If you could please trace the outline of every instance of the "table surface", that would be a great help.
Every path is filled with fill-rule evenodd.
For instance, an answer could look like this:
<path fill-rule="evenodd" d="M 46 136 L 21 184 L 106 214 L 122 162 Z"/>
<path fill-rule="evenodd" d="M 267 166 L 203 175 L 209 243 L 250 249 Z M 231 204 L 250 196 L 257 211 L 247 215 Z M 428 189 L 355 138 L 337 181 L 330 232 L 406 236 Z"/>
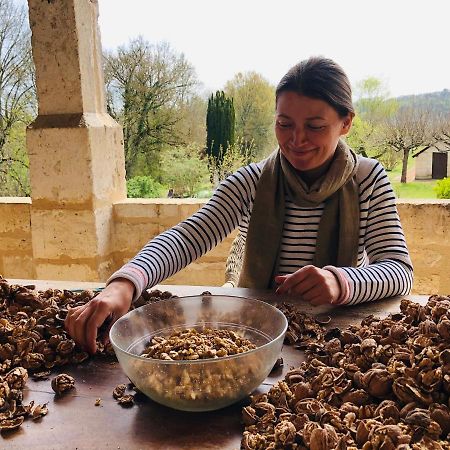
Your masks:
<path fill-rule="evenodd" d="M 0 436 L 0 448 L 19 449 L 29 448 L 38 449 L 205 449 L 239 449 L 243 428 L 241 421 L 241 408 L 249 402 L 248 398 L 235 405 L 214 412 L 198 413 L 176 411 L 158 404 L 142 395 L 137 396 L 135 405 L 129 409 L 120 407 L 112 396 L 113 387 L 129 381 L 117 362 L 105 357 L 91 359 L 77 366 L 65 366 L 57 370 L 75 376 L 76 388 L 60 398 L 56 398 L 48 380 L 40 381 L 28 380 L 24 402 L 48 403 L 48 415 L 37 421 L 26 420 L 18 431 Z M 326 313 L 333 318 L 328 326 L 343 328 L 349 325 L 358 323 L 365 317 L 371 314 L 382 317 L 399 310 L 399 298 L 392 298 L 351 307 L 335 307 L 327 306 L 315 307 L 302 303 L 302 307 L 305 312 L 313 315 Z M 285 296 L 281 297 L 269 291 L 238 288 L 227 288 L 199 286 L 161 285 L 154 288 L 169 291 L 178 296 L 199 295 L 204 291 L 219 294 L 256 298 L 270 302 L 286 301 L 296 303 L 295 299 Z M 303 359 L 302 353 L 290 346 L 284 346 L 282 352 L 285 366 L 272 372 L 258 390 L 266 391 L 292 367 L 298 366 Z M 38 290 L 49 288 L 72 289 L 102 287 L 102 283 L 90 283 L 32 280 L 8 280 L 12 284 L 35 285 Z M 422 303 L 426 302 L 428 296 L 406 296 L 410 299 Z M 94 405 L 99 397 L 101 401 L 100 407 Z"/>

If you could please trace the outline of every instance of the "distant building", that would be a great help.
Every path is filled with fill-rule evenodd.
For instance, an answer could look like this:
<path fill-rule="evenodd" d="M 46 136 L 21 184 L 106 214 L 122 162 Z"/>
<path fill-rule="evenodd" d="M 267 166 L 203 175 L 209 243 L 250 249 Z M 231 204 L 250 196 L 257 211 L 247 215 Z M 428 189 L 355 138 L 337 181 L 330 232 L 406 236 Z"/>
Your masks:
<path fill-rule="evenodd" d="M 440 142 L 425 148 L 413 155 L 413 158 L 416 158 L 415 171 L 415 180 L 437 179 L 441 179 L 446 177 L 450 177 L 450 147 L 442 142 Z"/>

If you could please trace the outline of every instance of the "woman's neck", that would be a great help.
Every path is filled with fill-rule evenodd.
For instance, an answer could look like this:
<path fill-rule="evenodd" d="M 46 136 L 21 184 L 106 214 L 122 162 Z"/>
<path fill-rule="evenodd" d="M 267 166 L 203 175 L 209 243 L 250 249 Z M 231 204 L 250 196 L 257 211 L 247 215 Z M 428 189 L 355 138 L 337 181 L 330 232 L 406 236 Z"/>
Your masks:
<path fill-rule="evenodd" d="M 334 158 L 334 154 L 321 165 L 315 168 L 308 170 L 298 172 L 303 181 L 309 186 L 310 186 L 323 175 L 327 172 Z"/>

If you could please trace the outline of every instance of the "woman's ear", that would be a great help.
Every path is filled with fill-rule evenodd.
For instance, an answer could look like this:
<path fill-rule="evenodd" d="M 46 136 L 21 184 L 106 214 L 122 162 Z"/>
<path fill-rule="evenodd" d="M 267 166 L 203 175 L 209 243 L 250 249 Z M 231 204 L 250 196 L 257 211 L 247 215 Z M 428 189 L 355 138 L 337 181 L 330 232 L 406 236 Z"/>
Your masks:
<path fill-rule="evenodd" d="M 350 113 L 343 119 L 341 135 L 346 135 L 350 131 L 352 124 L 353 119 L 354 117 L 354 113 Z"/>

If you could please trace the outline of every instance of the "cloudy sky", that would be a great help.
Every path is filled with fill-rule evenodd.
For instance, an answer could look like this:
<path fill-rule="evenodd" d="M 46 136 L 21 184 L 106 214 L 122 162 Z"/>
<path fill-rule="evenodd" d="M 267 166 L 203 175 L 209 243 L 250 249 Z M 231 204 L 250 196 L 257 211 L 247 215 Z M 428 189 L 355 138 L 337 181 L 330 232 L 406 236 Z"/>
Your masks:
<path fill-rule="evenodd" d="M 175 0 L 99 0 L 100 14 L 99 18 L 103 47 L 109 49 L 125 44 L 132 38 L 141 35 L 150 42 L 168 41 L 176 52 L 182 52 L 195 68 L 199 79 L 207 90 L 219 89 L 238 72 L 255 70 L 275 85 L 290 66 L 312 55 L 322 55 L 332 58 L 342 65 L 353 83 L 370 76 L 382 79 L 393 96 L 437 91 L 450 87 L 450 36 L 448 22 L 450 15 L 450 2 L 446 0 L 379 0 L 370 2 L 365 0 Z"/>

